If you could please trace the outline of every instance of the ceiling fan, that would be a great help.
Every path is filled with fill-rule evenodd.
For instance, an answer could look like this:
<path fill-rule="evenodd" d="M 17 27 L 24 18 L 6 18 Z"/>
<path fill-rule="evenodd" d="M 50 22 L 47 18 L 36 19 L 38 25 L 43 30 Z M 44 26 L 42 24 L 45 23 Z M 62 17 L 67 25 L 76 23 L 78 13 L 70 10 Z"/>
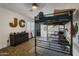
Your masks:
<path fill-rule="evenodd" d="M 28 10 L 32 12 L 33 11 L 39 10 L 43 8 L 44 8 L 45 4 L 46 3 L 26 3 L 24 4 L 26 8 L 27 7 L 30 9 Z"/>
<path fill-rule="evenodd" d="M 39 6 L 37 3 L 33 3 L 32 6 L 33 7 L 29 10 L 32 11 L 37 10 Z"/>

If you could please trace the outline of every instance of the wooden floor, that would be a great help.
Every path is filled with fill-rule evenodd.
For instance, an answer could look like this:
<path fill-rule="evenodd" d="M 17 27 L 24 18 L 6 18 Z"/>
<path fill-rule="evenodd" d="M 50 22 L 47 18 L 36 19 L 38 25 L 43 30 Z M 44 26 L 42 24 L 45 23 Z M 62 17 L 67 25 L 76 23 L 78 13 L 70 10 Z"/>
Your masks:
<path fill-rule="evenodd" d="M 4 55 L 13 56 L 23 56 L 34 55 L 34 53 L 29 54 L 31 53 L 29 52 L 34 46 L 34 39 L 30 39 L 29 41 L 25 42 L 24 42 L 20 44 L 15 47 L 10 46 L 6 48 L 0 50 L 0 55 Z"/>
<path fill-rule="evenodd" d="M 6 48 L 2 49 L 0 49 L 0 56 L 35 56 L 35 52 L 34 47 L 35 49 L 34 44 L 34 39 L 30 39 L 30 40 L 26 42 L 22 42 L 24 43 L 18 45 L 15 47 L 10 46 Z M 56 51 L 52 51 L 39 47 L 37 47 L 37 52 L 38 56 L 69 56 L 69 55 L 61 53 Z"/>

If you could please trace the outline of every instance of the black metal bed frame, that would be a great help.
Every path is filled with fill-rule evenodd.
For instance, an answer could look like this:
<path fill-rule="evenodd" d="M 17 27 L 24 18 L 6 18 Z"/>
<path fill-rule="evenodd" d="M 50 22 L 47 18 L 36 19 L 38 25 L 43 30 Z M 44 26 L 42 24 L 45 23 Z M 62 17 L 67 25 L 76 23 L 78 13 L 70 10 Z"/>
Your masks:
<path fill-rule="evenodd" d="M 37 54 L 37 47 L 41 47 L 49 50 L 53 50 L 53 51 L 61 52 L 62 53 L 68 54 L 72 56 L 73 55 L 73 37 L 72 37 L 73 35 L 72 35 L 72 31 L 73 31 L 72 26 L 73 26 L 73 11 L 71 10 L 70 11 L 67 11 L 68 13 L 66 15 L 58 15 L 57 16 L 55 15 L 55 16 L 49 16 L 47 17 L 46 15 L 45 16 L 42 14 L 42 15 L 39 13 L 40 14 L 35 17 L 35 54 L 37 56 L 38 54 Z M 50 45 L 52 45 L 51 42 L 43 41 L 44 40 L 40 41 L 40 40 L 37 40 L 37 37 L 36 37 L 36 23 L 42 23 L 42 22 L 48 21 L 50 19 L 50 20 L 55 20 L 55 19 L 58 20 L 58 19 L 68 19 L 68 21 L 70 22 L 71 25 L 71 44 L 69 45 L 70 46 L 70 52 L 68 53 L 62 51 L 59 51 L 54 49 L 50 49 Z M 39 42 L 43 42 L 44 44 L 47 44 L 48 43 L 49 44 L 49 47 L 48 48 L 47 47 L 38 46 L 37 43 L 39 43 Z M 48 39 L 48 34 L 47 34 L 47 39 Z M 53 46 L 52 48 L 54 48 Z M 59 12 L 62 13 L 62 12 Z M 43 44 L 41 43 L 41 44 Z M 49 15 L 49 14 L 48 15 Z M 46 17 L 45 17 L 46 16 Z M 45 42 L 46 42 L 46 43 Z M 55 45 L 56 46 L 56 45 Z"/>

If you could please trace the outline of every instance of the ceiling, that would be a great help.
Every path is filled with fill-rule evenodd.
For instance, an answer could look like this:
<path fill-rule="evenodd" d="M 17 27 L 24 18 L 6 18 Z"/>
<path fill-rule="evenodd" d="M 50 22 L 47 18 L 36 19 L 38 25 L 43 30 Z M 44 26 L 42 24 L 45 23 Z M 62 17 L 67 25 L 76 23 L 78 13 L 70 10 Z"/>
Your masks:
<path fill-rule="evenodd" d="M 50 13 L 54 13 L 52 12 L 56 9 L 71 9 L 72 8 L 79 9 L 79 4 L 75 3 L 41 3 L 37 4 L 40 6 L 38 6 L 39 8 L 37 10 L 31 11 L 32 3 L 0 3 L 0 7 L 3 8 L 10 10 L 14 12 L 16 12 L 24 16 L 26 16 L 32 19 L 35 17 L 33 16 L 35 16 L 41 11 L 42 11 L 46 14 Z"/>

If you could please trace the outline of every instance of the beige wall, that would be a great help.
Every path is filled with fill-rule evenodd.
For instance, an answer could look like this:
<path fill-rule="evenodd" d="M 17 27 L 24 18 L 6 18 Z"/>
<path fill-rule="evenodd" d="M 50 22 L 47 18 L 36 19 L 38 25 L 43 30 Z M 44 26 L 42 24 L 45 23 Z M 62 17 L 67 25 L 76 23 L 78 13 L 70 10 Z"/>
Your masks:
<path fill-rule="evenodd" d="M 26 24 L 27 26 L 27 21 L 29 18 L 21 15 L 17 13 L 10 11 L 6 9 L 0 8 L 0 49 L 3 48 L 7 47 L 9 44 L 8 42 L 7 44 L 7 40 L 10 40 L 9 35 L 10 33 L 17 32 L 27 31 L 27 27 Z M 18 18 L 18 20 L 22 19 L 26 21 L 25 26 L 26 27 L 20 28 L 22 27 L 18 26 L 14 28 L 13 28 L 9 26 L 9 22 L 12 22 L 14 17 Z"/>

